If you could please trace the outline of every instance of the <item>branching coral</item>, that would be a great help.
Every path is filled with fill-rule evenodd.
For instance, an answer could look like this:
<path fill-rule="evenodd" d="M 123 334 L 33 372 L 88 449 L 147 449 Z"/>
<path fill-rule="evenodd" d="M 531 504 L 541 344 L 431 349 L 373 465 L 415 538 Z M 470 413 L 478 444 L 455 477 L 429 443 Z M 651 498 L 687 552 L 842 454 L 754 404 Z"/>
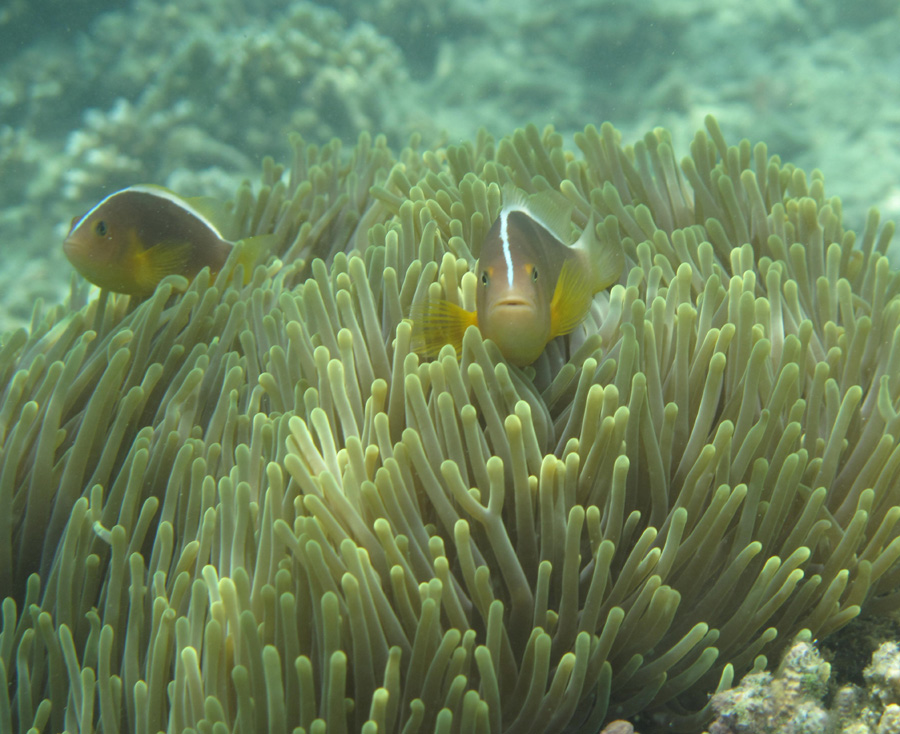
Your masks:
<path fill-rule="evenodd" d="M 93 730 L 493 732 L 597 731 L 606 718 L 653 710 L 686 729 L 706 717 L 706 694 L 754 667 L 799 629 L 825 636 L 861 610 L 897 607 L 900 318 L 900 278 L 882 257 L 893 230 L 872 214 L 860 243 L 841 227 L 839 201 L 825 197 L 822 183 L 746 142 L 729 148 L 711 119 L 679 168 L 664 130 L 624 148 L 609 124 L 576 136 L 581 158 L 563 149 L 560 135 L 530 127 L 505 138 L 423 153 L 406 148 L 397 160 L 366 136 L 348 157 L 337 145 L 297 151 L 288 176 L 269 161 L 259 197 L 242 188 L 235 203 L 235 228 L 244 233 L 275 230 L 283 235 L 282 259 L 259 268 L 246 288 L 200 276 L 188 287 L 174 278 L 140 306 L 106 296 L 6 337 L 0 357 L 3 468 L 0 501 L 11 510 L 0 533 L 4 563 L 0 675 L 0 726 Z M 460 360 L 449 346 L 430 364 L 410 351 L 409 306 L 430 294 L 470 305 L 475 293 L 471 265 L 500 204 L 500 186 L 510 180 L 527 191 L 557 188 L 574 203 L 577 228 L 596 212 L 600 236 L 619 240 L 631 260 L 626 273 L 575 334 L 554 341 L 531 369 L 510 368 L 474 328 L 466 334 Z"/>

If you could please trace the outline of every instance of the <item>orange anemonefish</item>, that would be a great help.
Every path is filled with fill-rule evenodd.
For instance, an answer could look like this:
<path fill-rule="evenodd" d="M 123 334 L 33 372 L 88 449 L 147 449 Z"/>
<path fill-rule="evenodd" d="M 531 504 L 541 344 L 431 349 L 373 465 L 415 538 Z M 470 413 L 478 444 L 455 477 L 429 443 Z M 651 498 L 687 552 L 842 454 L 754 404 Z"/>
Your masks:
<path fill-rule="evenodd" d="M 469 326 L 478 326 L 483 336 L 493 341 L 507 360 L 517 366 L 528 366 L 539 357 L 551 339 L 571 332 L 586 316 L 594 295 L 616 281 L 624 268 L 624 252 L 619 244 L 602 243 L 597 239 L 593 214 L 579 239 L 572 245 L 565 244 L 571 221 L 571 207 L 560 204 L 561 196 L 546 192 L 527 197 L 511 185 L 503 188 L 503 207 L 484 240 L 476 266 L 477 283 L 476 312 L 470 312 L 449 301 L 433 301 L 413 306 L 413 349 L 424 357 L 435 357 L 444 344 L 452 344 L 460 353 L 463 335 Z"/>
<path fill-rule="evenodd" d="M 108 196 L 82 217 L 75 219 L 63 245 L 65 255 L 80 274 L 93 284 L 114 292 L 139 296 L 149 295 L 166 275 L 179 274 L 191 279 L 203 268 L 208 266 L 214 275 L 223 266 L 233 246 L 214 221 L 225 221 L 228 213 L 222 203 L 207 198 L 185 199 L 160 186 L 144 184 L 129 187 Z M 263 235 L 245 239 L 241 261 L 248 276 L 258 256 L 273 243 L 274 235 Z"/>

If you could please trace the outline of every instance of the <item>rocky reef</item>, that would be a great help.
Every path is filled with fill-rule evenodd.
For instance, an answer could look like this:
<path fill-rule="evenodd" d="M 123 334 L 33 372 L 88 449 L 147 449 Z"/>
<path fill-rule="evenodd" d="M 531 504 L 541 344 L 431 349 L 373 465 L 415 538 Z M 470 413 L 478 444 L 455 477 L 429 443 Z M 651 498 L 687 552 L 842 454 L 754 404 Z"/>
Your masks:
<path fill-rule="evenodd" d="M 840 686 L 832 680 L 831 668 L 805 634 L 800 636 L 787 651 L 775 673 L 757 672 L 745 676 L 738 687 L 718 693 L 712 698 L 712 706 L 717 715 L 706 734 L 897 734 L 900 730 L 900 645 L 892 641 L 882 643 L 873 654 L 870 665 L 862 672 L 864 685 L 845 684 Z"/>

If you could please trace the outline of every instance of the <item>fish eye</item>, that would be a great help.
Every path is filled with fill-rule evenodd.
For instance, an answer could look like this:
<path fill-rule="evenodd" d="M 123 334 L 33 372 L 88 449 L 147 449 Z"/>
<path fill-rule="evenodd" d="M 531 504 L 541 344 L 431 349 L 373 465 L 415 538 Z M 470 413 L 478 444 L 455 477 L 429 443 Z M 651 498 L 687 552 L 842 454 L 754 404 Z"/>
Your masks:
<path fill-rule="evenodd" d="M 94 226 L 94 230 L 97 235 L 102 237 L 106 236 L 108 229 L 106 224 L 104 220 L 98 220 Z"/>
<path fill-rule="evenodd" d="M 481 281 L 484 286 L 487 286 L 489 281 L 488 275 L 486 271 L 483 271 L 481 277 Z"/>

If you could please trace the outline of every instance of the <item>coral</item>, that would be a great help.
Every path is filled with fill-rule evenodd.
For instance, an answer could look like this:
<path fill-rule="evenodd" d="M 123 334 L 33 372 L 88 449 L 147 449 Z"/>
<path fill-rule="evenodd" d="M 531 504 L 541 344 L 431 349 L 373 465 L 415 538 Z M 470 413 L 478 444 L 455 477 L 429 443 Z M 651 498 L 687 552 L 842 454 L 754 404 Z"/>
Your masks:
<path fill-rule="evenodd" d="M 760 672 L 745 676 L 739 687 L 718 693 L 713 697 L 713 707 L 719 715 L 709 729 L 709 734 L 824 734 L 830 730 L 830 716 L 821 703 L 830 674 L 830 667 L 807 639 L 800 639 L 789 648 L 775 674 Z"/>
<path fill-rule="evenodd" d="M 609 723 L 599 734 L 634 734 L 634 727 L 629 723 L 622 720 L 617 720 Z"/>
<path fill-rule="evenodd" d="M 11 61 L 0 85 L 0 105 L 5 123 L 37 135 L 68 132 L 83 109 L 110 110 L 123 99 L 145 117 L 181 107 L 190 108 L 192 122 L 214 140 L 240 148 L 247 155 L 272 151 L 272 141 L 291 128 L 320 139 L 336 136 L 353 137 L 363 129 L 378 127 L 393 130 L 400 107 L 384 105 L 384 97 L 405 80 L 405 66 L 395 46 L 363 24 L 347 29 L 338 13 L 302 2 L 258 12 L 247 5 L 196 0 L 175 6 L 141 0 L 128 9 L 101 13 L 92 22 L 89 34 L 52 50 L 37 45 Z M 107 39 L 104 43 L 92 43 L 91 38 Z"/>
<path fill-rule="evenodd" d="M 866 685 L 866 697 L 858 695 L 854 697 L 853 703 L 842 712 L 841 722 L 847 730 L 847 720 L 853 721 L 860 734 L 895 734 L 900 731 L 900 646 L 895 642 L 885 642 L 873 653 L 871 663 L 863 672 Z"/>
<path fill-rule="evenodd" d="M 438 49 L 475 33 L 481 34 L 510 13 L 505 3 L 478 2 L 474 0 L 443 0 L 427 3 L 416 2 L 412 0 L 378 0 L 367 3 L 358 3 L 351 0 L 327 0 L 322 4 L 336 8 L 343 17 L 371 24 L 382 34 L 388 37 L 401 48 L 411 71 L 417 78 L 426 78 L 432 74 Z"/>
<path fill-rule="evenodd" d="M 896 643 L 883 643 L 873 655 L 871 664 L 864 672 L 864 676 L 874 696 L 885 706 L 900 703 L 900 646 Z"/>
<path fill-rule="evenodd" d="M 279 258 L 257 268 L 247 286 L 226 267 L 217 277 L 169 278 L 142 304 L 109 295 L 57 309 L 4 339 L 0 353 L 0 506 L 8 508 L 0 532 L 0 728 L 233 731 L 489 732 L 598 731 L 605 720 L 647 713 L 694 731 L 710 714 L 706 696 L 747 670 L 757 671 L 800 630 L 820 638 L 867 610 L 895 609 L 900 448 L 900 278 L 883 256 L 894 230 L 872 213 L 858 243 L 820 182 L 746 141 L 729 147 L 711 118 L 679 166 L 663 129 L 625 147 L 610 124 L 576 135 L 580 156 L 564 148 L 562 135 L 530 126 L 496 142 L 484 133 L 472 144 L 390 155 L 384 139 L 362 136 L 355 149 L 305 147 L 298 138 L 287 170 L 267 160 L 259 193 L 242 186 L 234 203 L 235 230 L 281 234 Z M 472 304 L 472 265 L 509 180 L 528 192 L 556 188 L 573 203 L 575 228 L 597 216 L 599 236 L 620 241 L 629 261 L 621 282 L 600 297 L 578 331 L 553 341 L 531 369 L 510 368 L 475 328 L 467 331 L 460 360 L 449 347 L 432 363 L 410 352 L 409 308 L 427 295 Z M 788 656 L 808 673 L 781 677 L 786 694 L 816 697 L 827 675 L 813 652 Z"/>
<path fill-rule="evenodd" d="M 866 684 L 865 689 L 848 684 L 835 689 L 829 681 L 830 668 L 810 642 L 808 633 L 803 633 L 787 651 L 775 674 L 756 672 L 745 676 L 738 687 L 717 693 L 711 702 L 718 716 L 710 725 L 707 734 L 790 734 L 802 732 L 829 734 L 897 734 L 900 730 L 900 659 L 900 647 L 894 642 L 884 643 L 873 653 L 871 663 L 863 672 Z M 826 708 L 824 701 L 830 696 L 831 708 Z"/>
<path fill-rule="evenodd" d="M 893 172 L 900 168 L 896 115 L 898 47 L 886 0 L 867 3 L 864 9 L 819 2 L 670 2 L 553 4 L 531 0 L 511 4 L 497 0 L 331 2 L 343 15 L 310 4 L 263 1 L 244 3 L 198 0 L 176 3 L 82 0 L 72 12 L 46 13 L 42 4 L 10 0 L 0 5 L 0 137 L 0 240 L 43 260 L 42 270 L 54 274 L 41 291 L 58 297 L 68 287 L 57 249 L 67 224 L 115 188 L 142 182 L 203 185 L 182 190 L 183 195 L 215 195 L 248 173 L 257 156 L 278 152 L 285 129 L 295 129 L 319 143 L 339 134 L 349 144 L 362 129 L 381 130 L 397 145 L 415 128 L 429 140 L 460 141 L 473 136 L 480 125 L 502 131 L 532 119 L 571 135 L 584 120 L 614 117 L 629 137 L 655 125 L 666 125 L 684 144 L 707 112 L 715 112 L 724 129 L 737 138 L 752 132 L 768 141 L 771 150 L 801 166 L 817 165 L 843 183 L 844 221 L 862 229 L 866 207 L 875 202 L 888 217 L 900 214 L 900 196 Z M 31 303 L 7 305 L 0 306 L 0 329 L 20 322 Z M 184 171 L 201 173 L 190 182 Z"/>

